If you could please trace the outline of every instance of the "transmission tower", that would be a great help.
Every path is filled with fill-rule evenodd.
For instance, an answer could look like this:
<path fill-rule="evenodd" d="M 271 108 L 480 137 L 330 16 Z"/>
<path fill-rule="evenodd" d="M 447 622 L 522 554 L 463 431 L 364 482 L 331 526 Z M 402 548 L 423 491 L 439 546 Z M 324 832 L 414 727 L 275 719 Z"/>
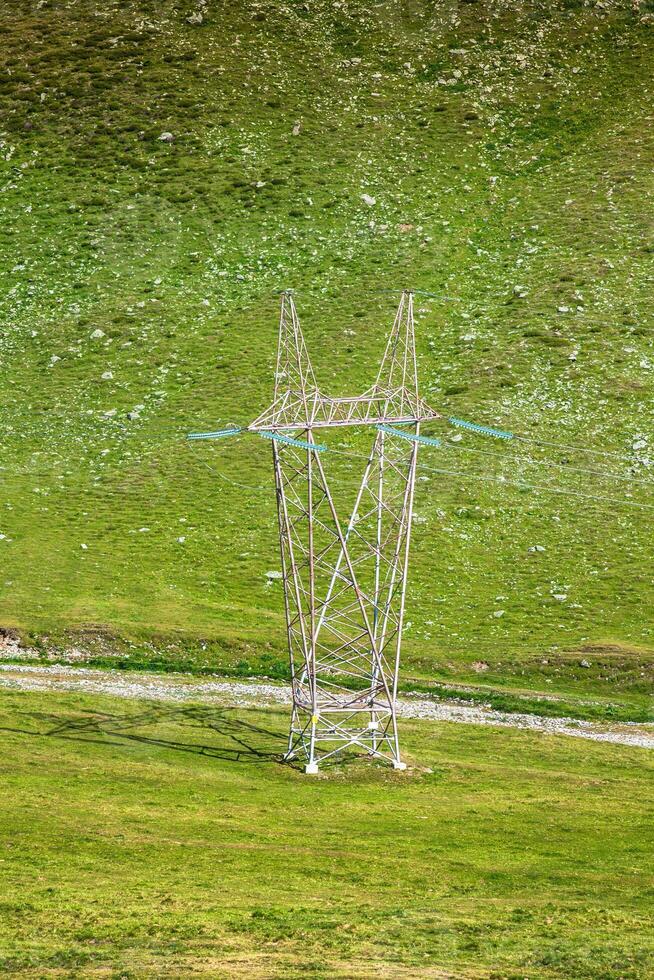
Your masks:
<path fill-rule="evenodd" d="M 420 435 L 420 423 L 439 418 L 419 396 L 414 336 L 413 293 L 403 291 L 375 384 L 360 396 L 332 398 L 322 393 L 316 381 L 291 293 L 282 294 L 273 404 L 246 428 L 271 440 L 276 490 L 282 572 L 293 699 L 287 759 L 303 760 L 306 773 L 317 773 L 321 762 L 353 748 L 403 769 L 398 738 L 396 704 L 418 444 L 439 442 Z M 315 440 L 319 430 L 347 426 L 370 426 L 375 432 L 354 505 L 345 518 L 339 511 L 322 461 L 326 447 Z"/>

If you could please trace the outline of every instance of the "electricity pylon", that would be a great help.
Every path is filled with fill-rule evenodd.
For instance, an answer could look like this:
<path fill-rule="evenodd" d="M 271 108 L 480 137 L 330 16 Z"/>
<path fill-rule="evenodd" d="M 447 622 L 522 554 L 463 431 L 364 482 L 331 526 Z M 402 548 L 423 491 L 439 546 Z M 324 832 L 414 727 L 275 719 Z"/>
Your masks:
<path fill-rule="evenodd" d="M 291 293 L 283 293 L 273 403 L 247 429 L 271 438 L 276 489 L 282 570 L 293 701 L 287 759 L 303 759 L 306 773 L 317 773 L 321 762 L 349 749 L 358 749 L 404 770 L 399 747 L 396 706 L 417 458 L 419 442 L 438 442 L 420 435 L 420 423 L 440 417 L 419 397 L 414 335 L 413 294 L 404 290 L 375 383 L 361 396 L 332 398 L 322 393 L 316 382 Z M 324 446 L 315 441 L 316 430 L 345 426 L 370 426 L 376 431 L 353 507 L 346 521 L 339 512 L 322 461 Z"/>

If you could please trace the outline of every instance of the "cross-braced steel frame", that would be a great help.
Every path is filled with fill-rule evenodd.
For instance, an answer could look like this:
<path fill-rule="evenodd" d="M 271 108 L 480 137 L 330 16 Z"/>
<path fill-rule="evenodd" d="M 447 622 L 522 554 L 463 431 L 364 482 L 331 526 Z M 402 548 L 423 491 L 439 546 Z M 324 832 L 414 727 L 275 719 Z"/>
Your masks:
<path fill-rule="evenodd" d="M 316 773 L 321 762 L 355 748 L 403 770 L 398 737 L 396 704 L 420 424 L 439 417 L 419 397 L 415 347 L 412 292 L 404 291 L 376 380 L 369 390 L 357 397 L 330 398 L 318 390 L 291 293 L 282 294 L 275 390 L 272 405 L 247 428 L 271 437 L 277 502 L 284 595 L 293 697 L 287 759 L 302 759 L 307 773 Z M 339 513 L 323 463 L 323 447 L 316 439 L 316 430 L 347 426 L 373 426 L 374 438 L 348 520 Z"/>

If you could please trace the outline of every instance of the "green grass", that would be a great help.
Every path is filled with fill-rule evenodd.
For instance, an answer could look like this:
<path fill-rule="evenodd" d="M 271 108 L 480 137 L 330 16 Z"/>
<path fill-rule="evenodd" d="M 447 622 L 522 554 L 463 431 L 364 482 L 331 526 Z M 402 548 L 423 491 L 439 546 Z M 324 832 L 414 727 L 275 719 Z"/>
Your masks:
<path fill-rule="evenodd" d="M 248 2 L 211 7 L 200 26 L 188 22 L 192 3 L 54 1 L 28 7 L 0 2 L 0 273 L 0 405 L 3 499 L 0 503 L 0 622 L 54 647 L 99 634 L 114 637 L 116 649 L 136 666 L 284 674 L 282 594 L 264 575 L 278 564 L 270 456 L 257 442 L 188 446 L 183 433 L 230 420 L 248 421 L 271 397 L 278 288 L 294 287 L 319 381 L 336 393 L 362 389 L 372 380 L 399 288 L 408 284 L 452 297 L 451 303 L 423 296 L 418 303 L 419 364 L 424 394 L 436 409 L 566 443 L 625 453 L 652 433 L 652 124 L 654 49 L 649 13 L 625 3 L 492 2 L 445 4 Z M 548 449 L 521 451 L 467 436 L 423 461 L 463 475 L 421 474 L 406 633 L 406 679 L 472 682 L 482 661 L 500 694 L 524 690 L 615 702 L 641 718 L 651 690 L 654 591 L 649 510 L 474 480 L 479 472 L 654 505 L 653 487 L 543 467 L 543 459 L 629 476 L 623 462 Z M 336 463 L 337 476 L 352 483 L 358 463 Z M 463 453 L 461 447 L 500 451 L 502 459 Z M 362 436 L 342 440 L 360 449 Z"/>
<path fill-rule="evenodd" d="M 436 410 L 557 443 L 635 456 L 635 462 L 528 443 L 497 444 L 435 424 L 447 448 L 422 453 L 401 684 L 506 709 L 619 721 L 651 719 L 654 636 L 651 514 L 653 505 L 653 159 L 654 49 L 651 3 L 499 0 L 460 4 L 380 0 L 208 3 L 201 25 L 191 23 L 193 0 L 58 0 L 18 5 L 0 0 L 0 623 L 44 659 L 80 658 L 96 666 L 286 678 L 282 593 L 264 575 L 279 564 L 269 451 L 257 441 L 191 445 L 184 433 L 253 418 L 272 396 L 278 290 L 293 285 L 318 381 L 333 394 L 361 391 L 372 381 L 400 288 L 408 285 L 451 298 L 417 297 L 418 356 L 423 395 Z M 68 695 L 4 694 L 0 706 L 4 759 L 0 824 L 0 974 L 33 977 L 369 977 L 622 980 L 652 976 L 651 769 L 645 751 L 514 731 L 404 722 L 401 735 L 414 769 L 395 775 L 359 760 L 312 781 L 275 761 L 283 745 L 286 713 L 140 704 Z M 348 500 L 361 461 L 326 454 Z M 570 496 L 474 478 L 481 474 L 573 492 Z M 363 450 L 363 434 L 340 436 L 341 449 Z"/>
<path fill-rule="evenodd" d="M 402 740 L 413 769 L 401 775 L 360 760 L 341 764 L 315 780 L 277 762 L 288 723 L 284 712 L 141 703 L 76 695 L 4 693 L 0 721 L 6 761 L 2 762 L 0 968 L 3 975 L 34 977 L 148 977 L 175 976 L 361 978 L 375 977 L 540 978 L 622 980 L 652 976 L 651 763 L 645 751 L 515 731 L 403 722 Z"/>

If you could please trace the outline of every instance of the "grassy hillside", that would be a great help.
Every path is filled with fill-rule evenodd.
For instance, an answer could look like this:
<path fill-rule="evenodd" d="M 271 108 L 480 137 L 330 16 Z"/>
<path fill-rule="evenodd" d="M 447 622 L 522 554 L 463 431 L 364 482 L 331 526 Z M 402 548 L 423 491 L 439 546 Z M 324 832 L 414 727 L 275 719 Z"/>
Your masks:
<path fill-rule="evenodd" d="M 650 771 L 644 751 L 518 732 L 452 725 L 404 724 L 405 747 L 420 767 L 399 776 L 365 762 L 342 766 L 315 781 L 273 760 L 285 744 L 286 713 L 242 711 L 187 705 L 151 705 L 73 695 L 4 694 L 0 723 L 10 762 L 1 775 L 8 794 L 0 812 L 2 855 L 0 970 L 5 976 L 138 978 L 172 976 L 323 978 L 495 978 L 499 980 L 633 980 L 652 976 Z"/>
<path fill-rule="evenodd" d="M 300 2 L 172 3 L 48 0 L 31 6 L 1 3 L 0 396 L 2 459 L 0 622 L 32 636 L 137 662 L 281 673 L 284 661 L 281 593 L 264 575 L 278 564 L 269 453 L 259 442 L 190 446 L 181 437 L 188 430 L 247 420 L 266 405 L 272 389 L 278 289 L 293 285 L 319 381 L 336 393 L 360 389 L 372 379 L 399 288 L 409 285 L 438 295 L 419 297 L 419 355 L 424 394 L 435 408 L 554 442 L 618 453 L 633 461 L 528 444 L 490 445 L 471 435 L 423 457 L 407 630 L 406 677 L 469 680 L 599 698 L 622 697 L 641 714 L 651 680 L 654 591 L 651 554 L 654 484 L 648 460 L 653 435 L 652 252 L 654 44 L 652 3 L 510 2 L 442 3 Z M 593 496 L 569 496 L 473 478 L 481 473 Z M 342 458 L 340 475 L 354 479 L 360 462 Z M 352 434 L 340 448 L 360 449 L 362 437 Z M 466 453 L 468 447 L 500 453 L 500 458 Z"/>

